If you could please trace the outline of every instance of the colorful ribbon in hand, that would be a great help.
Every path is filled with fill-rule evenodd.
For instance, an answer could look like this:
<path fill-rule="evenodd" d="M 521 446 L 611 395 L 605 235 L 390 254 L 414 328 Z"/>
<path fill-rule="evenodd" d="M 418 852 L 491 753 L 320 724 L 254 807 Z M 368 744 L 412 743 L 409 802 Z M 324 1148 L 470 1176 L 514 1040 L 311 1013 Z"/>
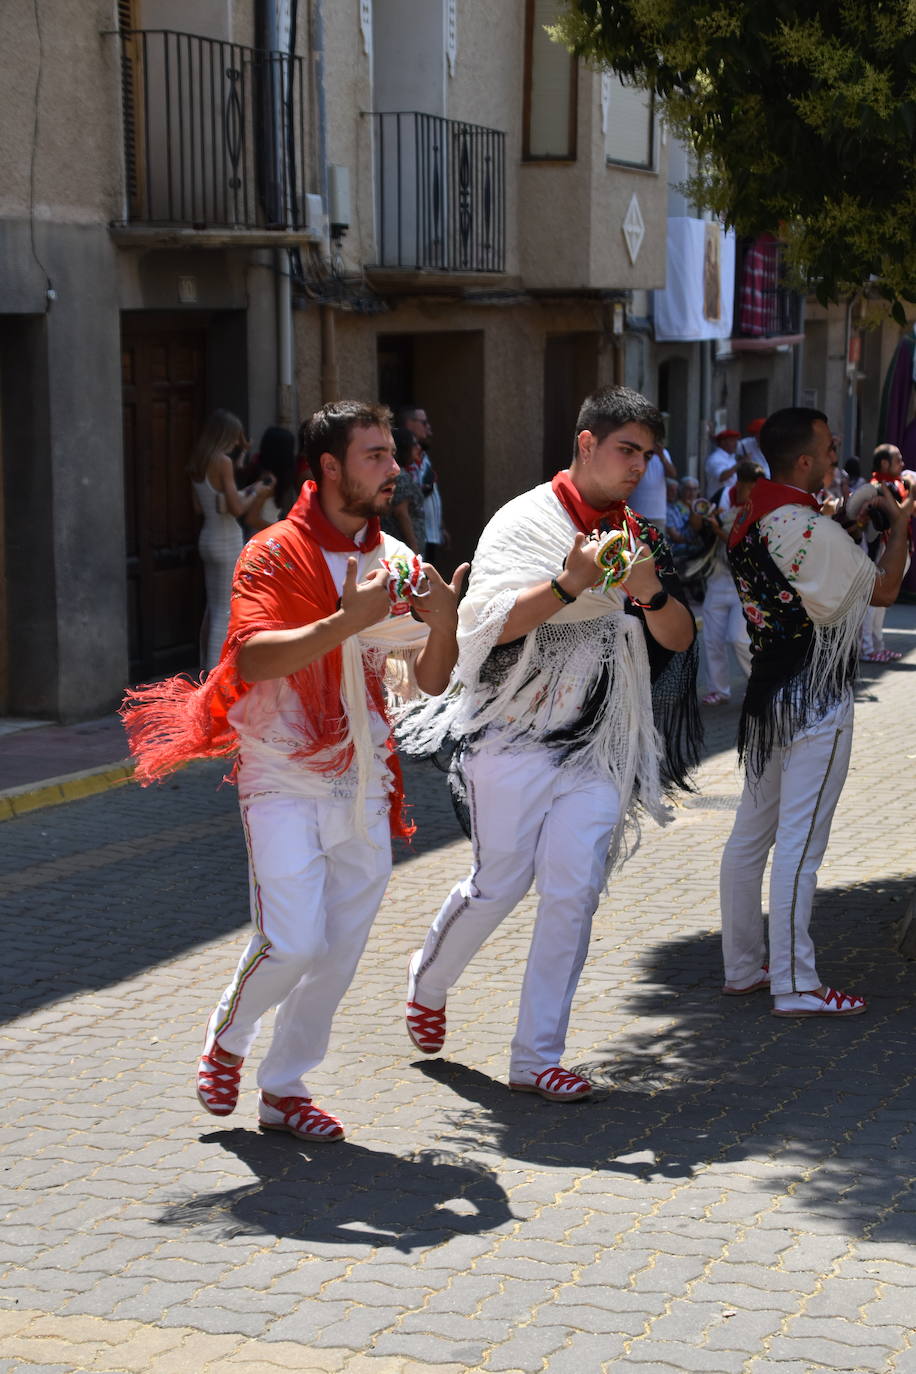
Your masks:
<path fill-rule="evenodd" d="M 428 579 L 423 569 L 421 560 L 417 554 L 410 558 L 403 554 L 396 554 L 382 561 L 381 565 L 388 575 L 388 588 L 392 615 L 406 615 L 411 609 L 411 600 L 428 594 L 429 586 Z"/>
<path fill-rule="evenodd" d="M 635 550 L 628 532 L 622 529 L 614 529 L 604 534 L 594 533 L 592 537 L 597 541 L 595 560 L 601 574 L 598 580 L 595 584 L 595 588 L 607 592 L 613 587 L 625 581 L 635 563 L 642 561 L 648 554 Z"/>

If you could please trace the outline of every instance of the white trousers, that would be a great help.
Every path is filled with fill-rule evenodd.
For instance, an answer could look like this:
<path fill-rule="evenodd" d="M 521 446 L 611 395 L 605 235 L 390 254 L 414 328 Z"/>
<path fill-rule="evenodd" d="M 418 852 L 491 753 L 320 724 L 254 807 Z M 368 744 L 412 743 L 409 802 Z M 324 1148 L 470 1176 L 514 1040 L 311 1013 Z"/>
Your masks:
<path fill-rule="evenodd" d="M 511 1047 L 510 1074 L 537 1071 L 561 1063 L 572 1001 L 589 945 L 592 918 L 602 892 L 607 851 L 619 813 L 618 789 L 609 781 L 583 769 L 556 767 L 548 750 L 538 745 L 512 754 L 485 742 L 465 763 L 474 845 L 473 870 L 448 896 L 428 933 L 419 968 L 416 998 L 423 1005 L 438 1007 L 482 944 L 524 896 L 535 879 L 539 900 L 520 998 L 517 1028 Z"/>
<path fill-rule="evenodd" d="M 277 1006 L 272 1042 L 258 1072 L 259 1088 L 279 1096 L 309 1096 L 303 1076 L 323 1059 L 327 1049 L 333 1016 L 353 977 L 392 870 L 387 806 L 379 800 L 367 804 L 367 830 L 374 847 L 354 836 L 350 803 L 274 795 L 251 798 L 242 808 L 249 858 L 252 933 L 233 979 L 211 1017 L 209 1035 L 225 1050 L 245 1057 L 252 1049 L 264 1012 Z"/>
<path fill-rule="evenodd" d="M 747 778 L 731 835 L 725 846 L 721 862 L 720 887 L 723 950 L 726 983 L 744 987 L 757 978 L 761 967 L 769 962 L 772 994 L 815 990 L 820 984 L 809 927 L 819 867 L 827 845 L 833 816 L 847 773 L 852 740 L 853 704 L 851 693 L 815 726 L 798 734 L 787 748 L 774 751 L 760 778 Z M 773 851 L 769 899 L 769 959 L 766 953 L 761 897 L 763 875 L 770 847 Z"/>
<path fill-rule="evenodd" d="M 861 647 L 863 656 L 880 651 L 884 648 L 883 630 L 886 613 L 886 607 L 868 606 L 863 622 Z"/>
<path fill-rule="evenodd" d="M 750 673 L 750 652 L 748 631 L 737 590 L 730 574 L 717 571 L 708 582 L 701 612 L 702 618 L 701 642 L 707 690 L 728 697 L 731 690 L 731 678 L 728 650 L 730 644 L 745 679 Z"/>

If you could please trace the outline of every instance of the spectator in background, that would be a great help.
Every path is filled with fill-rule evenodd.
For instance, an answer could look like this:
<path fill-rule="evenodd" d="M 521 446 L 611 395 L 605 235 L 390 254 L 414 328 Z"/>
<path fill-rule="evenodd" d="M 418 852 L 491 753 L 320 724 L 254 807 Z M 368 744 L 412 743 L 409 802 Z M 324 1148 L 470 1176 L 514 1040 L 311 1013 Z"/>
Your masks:
<path fill-rule="evenodd" d="M 856 491 L 864 484 L 865 480 L 861 474 L 861 465 L 858 457 L 851 457 L 844 463 L 844 470 L 846 474 L 848 483 L 848 495 L 852 495 Z"/>
<path fill-rule="evenodd" d="M 425 529 L 423 496 L 416 474 L 419 470 L 420 446 L 416 436 L 407 428 L 395 428 L 391 431 L 395 446 L 395 456 L 400 468 L 389 512 L 382 515 L 382 528 L 384 532 L 402 541 L 423 558 L 425 547 Z"/>
<path fill-rule="evenodd" d="M 676 570 L 683 581 L 686 563 L 703 553 L 705 541 L 698 517 L 694 519 L 692 507 L 699 494 L 699 483 L 696 477 L 688 475 L 678 481 L 668 478 L 669 503 L 667 508 L 665 534 L 670 546 Z"/>
<path fill-rule="evenodd" d="M 213 412 L 194 446 L 188 466 L 194 509 L 204 517 L 197 545 L 204 570 L 207 606 L 201 632 L 201 659 L 203 670 L 210 673 L 219 659 L 228 626 L 233 572 L 244 542 L 238 519 L 255 519 L 273 488 L 273 478 L 267 479 L 241 491 L 236 484 L 236 462 L 242 460 L 250 447 L 240 420 L 230 412 L 221 409 Z"/>
<path fill-rule="evenodd" d="M 748 423 L 746 436 L 739 441 L 736 448 L 736 458 L 740 461 L 751 461 L 759 467 L 765 477 L 769 478 L 770 474 L 769 466 L 763 454 L 759 444 L 759 435 L 761 430 L 766 422 L 765 418 L 757 418 Z"/>
<path fill-rule="evenodd" d="M 664 446 L 664 435 L 646 462 L 644 474 L 626 502 L 630 508 L 651 522 L 660 534 L 664 534 L 667 520 L 667 479 L 677 479 L 677 473 L 668 451 Z"/>
<path fill-rule="evenodd" d="M 906 498 L 907 490 L 902 480 L 903 462 L 899 448 L 890 444 L 882 444 L 875 449 L 873 457 L 873 472 L 869 485 L 872 499 L 876 490 L 886 486 L 898 504 Z M 863 662 L 886 663 L 898 661 L 902 656 L 900 652 L 885 647 L 883 635 L 886 606 L 869 605 L 863 622 L 860 652 Z M 888 525 L 881 523 L 874 524 L 870 521 L 865 528 L 866 547 L 870 558 L 876 562 L 881 559 L 888 539 Z"/>
<path fill-rule="evenodd" d="M 433 438 L 432 427 L 424 408 L 412 405 L 400 408 L 399 423 L 417 437 L 420 448 L 419 470 L 417 475 L 424 501 L 425 545 L 422 551 L 426 561 L 435 565 L 439 552 L 450 542 L 443 523 L 441 495 L 439 491 L 437 475 L 428 452 Z"/>
<path fill-rule="evenodd" d="M 256 459 L 258 477 L 272 476 L 274 485 L 258 511 L 252 510 L 245 518 L 244 522 L 250 533 L 266 528 L 286 517 L 297 496 L 300 484 L 297 480 L 296 439 L 290 430 L 272 425 L 263 434 Z"/>
<path fill-rule="evenodd" d="M 707 457 L 704 470 L 704 495 L 710 500 L 721 487 L 732 485 L 735 479 L 736 465 L 735 455 L 740 434 L 737 430 L 723 429 L 715 435 L 715 447 Z"/>

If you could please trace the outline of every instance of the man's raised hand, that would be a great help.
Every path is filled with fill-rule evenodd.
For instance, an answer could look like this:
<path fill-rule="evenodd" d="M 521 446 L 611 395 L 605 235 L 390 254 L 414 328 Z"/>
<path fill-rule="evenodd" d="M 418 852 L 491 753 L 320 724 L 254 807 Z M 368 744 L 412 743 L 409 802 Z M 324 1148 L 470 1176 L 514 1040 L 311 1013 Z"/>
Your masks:
<path fill-rule="evenodd" d="M 431 630 L 441 630 L 453 633 L 457 622 L 459 596 L 463 580 L 470 567 L 469 563 L 462 563 L 456 570 L 450 582 L 446 583 L 434 567 L 424 562 L 423 571 L 428 581 L 428 590 L 423 596 L 411 596 L 411 609 L 423 623 L 429 624 Z"/>
<path fill-rule="evenodd" d="M 347 568 L 342 591 L 340 606 L 352 628 L 349 633 L 357 633 L 383 620 L 388 614 L 390 607 L 388 588 L 388 575 L 384 569 L 378 568 L 370 572 L 364 581 L 357 582 L 357 559 L 351 556 L 347 561 Z"/>
<path fill-rule="evenodd" d="M 576 596 L 580 595 L 598 582 L 601 572 L 596 559 L 598 545 L 583 533 L 577 532 L 574 538 L 574 542 L 565 560 L 563 585 L 570 594 Z"/>

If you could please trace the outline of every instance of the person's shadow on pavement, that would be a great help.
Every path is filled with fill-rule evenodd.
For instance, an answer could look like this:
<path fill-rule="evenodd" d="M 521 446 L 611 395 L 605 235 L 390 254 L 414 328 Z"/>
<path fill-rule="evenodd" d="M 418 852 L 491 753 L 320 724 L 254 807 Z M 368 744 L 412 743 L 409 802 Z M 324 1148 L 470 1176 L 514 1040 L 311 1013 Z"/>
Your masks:
<path fill-rule="evenodd" d="M 403 1252 L 432 1248 L 459 1234 L 473 1234 L 494 1229 L 513 1219 L 506 1193 L 486 1167 L 446 1151 L 422 1150 L 404 1157 L 346 1142 L 310 1146 L 288 1135 L 262 1133 L 239 1128 L 208 1132 L 200 1140 L 233 1153 L 257 1176 L 255 1181 L 229 1190 L 204 1193 L 171 1204 L 158 1220 L 161 1226 L 199 1225 L 222 1235 L 263 1234 L 327 1243 L 355 1242 L 373 1247 L 391 1247 Z"/>
<path fill-rule="evenodd" d="M 900 920 L 913 896 L 912 877 L 819 889 L 815 911 L 819 959 L 839 986 L 863 991 L 869 998 L 869 1014 L 832 1023 L 829 1018 L 773 1019 L 768 994 L 723 998 L 719 934 L 713 933 L 667 938 L 645 953 L 641 977 L 619 1002 L 633 1022 L 626 1035 L 596 1049 L 589 1061 L 569 1064 L 597 1085 L 591 1100 L 558 1106 L 527 1095 L 519 1099 L 498 1082 L 454 1059 L 415 1060 L 414 1069 L 454 1093 L 449 1130 L 439 1136 L 447 1147 L 545 1167 L 595 1170 L 594 1186 L 612 1191 L 615 1176 L 649 1180 L 688 1178 L 718 1163 L 739 1167 L 743 1160 L 770 1160 L 769 1186 L 792 1189 L 794 1203 L 815 1218 L 834 1217 L 849 1235 L 913 1244 L 916 1238 L 912 1180 L 916 1156 L 916 1126 L 907 1105 L 912 1098 L 914 966 L 901 958 L 896 946 Z"/>
<path fill-rule="evenodd" d="M 617 1092 L 607 1065 L 598 1061 L 574 1066 L 596 1084 L 592 1097 L 584 1101 L 558 1104 L 543 1101 L 532 1095 L 511 1094 L 503 1083 L 455 1060 L 435 1059 L 413 1063 L 420 1073 L 446 1087 L 479 1110 L 465 1109 L 451 1114 L 453 1133 L 445 1137 L 456 1149 L 485 1151 L 538 1166 L 593 1169 L 635 1179 L 683 1178 L 691 1175 L 698 1156 L 686 1146 L 673 1154 L 652 1150 L 653 1128 L 660 1128 L 672 1109 L 667 1093 L 656 1097 L 657 1083 L 646 1081 L 635 1092 Z"/>

